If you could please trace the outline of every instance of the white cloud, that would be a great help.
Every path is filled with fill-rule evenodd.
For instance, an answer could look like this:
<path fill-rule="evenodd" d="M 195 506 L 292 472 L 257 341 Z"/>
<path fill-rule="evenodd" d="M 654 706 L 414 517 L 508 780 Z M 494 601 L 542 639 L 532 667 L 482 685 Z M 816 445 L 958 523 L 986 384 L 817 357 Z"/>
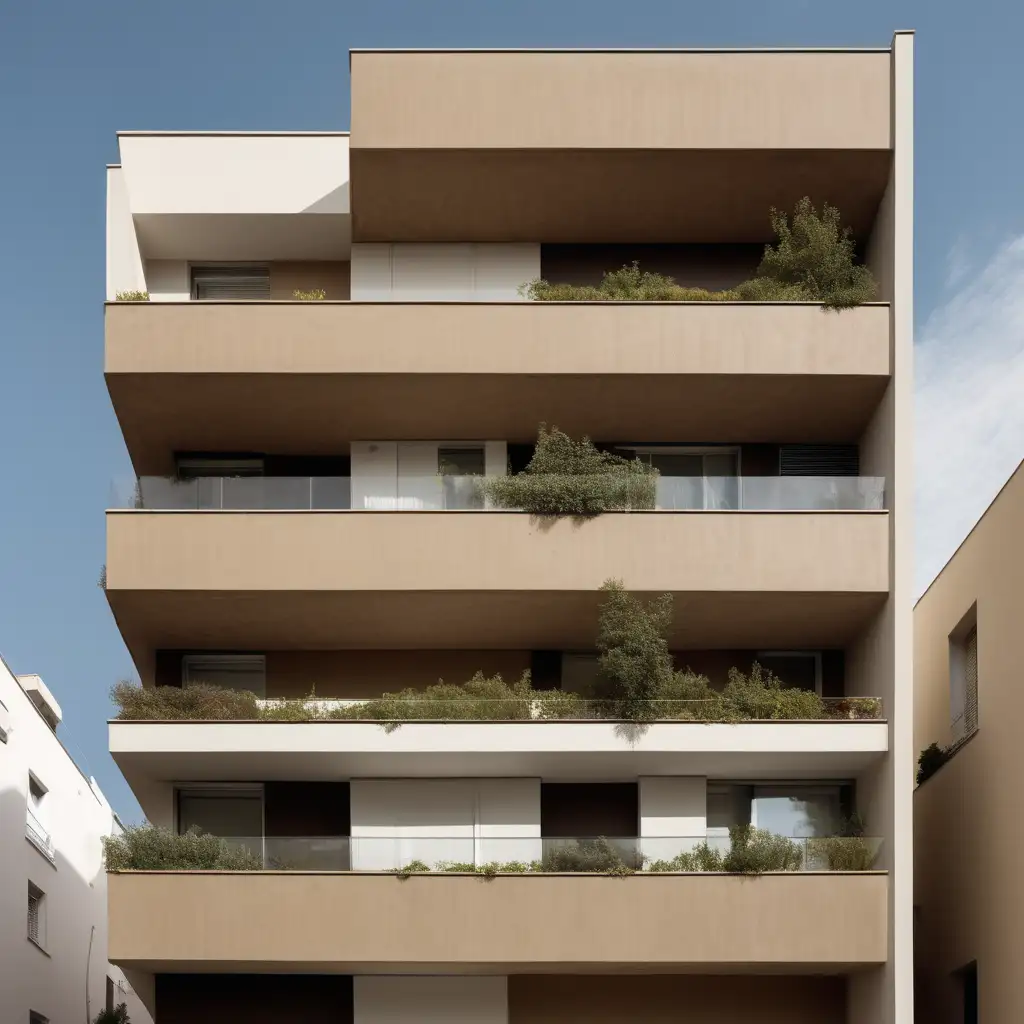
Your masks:
<path fill-rule="evenodd" d="M 916 486 L 916 590 L 922 592 L 959 545 L 1024 456 L 1024 239 L 1022 235 L 998 250 L 991 260 L 932 314 L 919 332 L 915 352 Z"/>

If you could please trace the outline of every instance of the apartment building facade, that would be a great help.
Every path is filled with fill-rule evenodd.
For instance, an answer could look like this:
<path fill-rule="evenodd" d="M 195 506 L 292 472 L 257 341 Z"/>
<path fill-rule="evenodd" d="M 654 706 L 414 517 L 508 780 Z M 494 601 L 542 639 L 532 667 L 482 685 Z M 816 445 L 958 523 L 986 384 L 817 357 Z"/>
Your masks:
<path fill-rule="evenodd" d="M 1019 585 L 1024 565 L 1018 533 L 1024 512 L 1024 470 L 1020 465 L 916 605 L 914 612 L 915 676 L 915 749 L 940 746 L 945 760 L 919 785 L 914 794 L 916 977 L 919 1011 L 940 1024 L 969 1024 L 983 1020 L 1016 1020 L 1024 1013 L 1015 954 L 1021 940 L 1020 901 L 1012 786 L 1005 784 L 1014 771 L 1018 699 L 1015 643 L 1020 621 Z"/>
<path fill-rule="evenodd" d="M 107 894 L 100 839 L 119 830 L 116 818 L 94 779 L 84 775 L 55 733 L 63 715 L 59 705 L 39 675 L 15 675 L 0 657 L 0 866 L 0 1019 L 11 1024 L 46 1024 L 50 1021 L 92 1020 L 101 1010 L 125 1003 L 133 1024 L 148 1024 L 150 1016 L 121 971 L 107 961 Z"/>
<path fill-rule="evenodd" d="M 254 872 L 124 872 L 110 876 L 111 950 L 164 1024 L 230 1012 L 255 1022 L 287 1009 L 321 1021 L 670 1019 L 686 1006 L 689 1020 L 903 1022 L 912 1019 L 910 774 L 912 762 L 909 538 L 913 35 L 898 33 L 888 50 L 735 52 L 353 51 L 351 134 L 124 133 L 108 176 L 106 354 L 107 385 L 138 479 L 107 517 L 107 598 L 145 687 L 215 683 L 272 701 L 369 702 L 398 690 L 530 670 L 534 687 L 584 693 L 592 682 L 601 584 L 612 578 L 642 597 L 673 593 L 677 612 L 668 639 L 677 661 L 724 685 L 728 667 L 762 663 L 829 702 L 876 697 L 883 711 L 869 720 L 620 723 L 603 719 L 378 723 L 373 721 L 112 721 L 109 745 L 151 822 L 181 832 L 192 826 L 258 849 L 268 869 Z M 770 232 L 769 208 L 791 209 L 803 195 L 838 206 L 879 286 L 878 301 L 833 314 L 810 302 L 532 302 L 521 286 L 536 278 L 584 286 L 633 261 L 690 285 L 721 289 L 753 275 Z M 475 485 L 525 468 L 542 422 L 659 469 L 654 507 L 572 521 L 495 508 Z M 750 824 L 805 843 L 855 816 L 879 846 L 870 870 L 839 871 L 803 855 L 800 869 L 757 877 L 646 869 Z M 537 864 L 597 841 L 624 851 L 629 872 L 501 871 L 494 879 L 437 865 Z"/>

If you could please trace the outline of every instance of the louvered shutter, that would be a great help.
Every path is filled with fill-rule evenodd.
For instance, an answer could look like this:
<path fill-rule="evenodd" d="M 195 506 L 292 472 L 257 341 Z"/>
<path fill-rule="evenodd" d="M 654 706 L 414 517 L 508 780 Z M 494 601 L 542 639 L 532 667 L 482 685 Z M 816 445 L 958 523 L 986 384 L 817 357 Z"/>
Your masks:
<path fill-rule="evenodd" d="M 826 445 L 812 444 L 804 445 L 795 444 L 780 446 L 780 476 L 815 476 L 820 477 L 859 476 L 859 451 L 857 445 Z"/>
<path fill-rule="evenodd" d="M 264 300 L 270 298 L 269 268 L 262 266 L 248 266 L 244 267 L 192 267 L 192 294 L 195 299 L 215 300 L 244 299 Z"/>

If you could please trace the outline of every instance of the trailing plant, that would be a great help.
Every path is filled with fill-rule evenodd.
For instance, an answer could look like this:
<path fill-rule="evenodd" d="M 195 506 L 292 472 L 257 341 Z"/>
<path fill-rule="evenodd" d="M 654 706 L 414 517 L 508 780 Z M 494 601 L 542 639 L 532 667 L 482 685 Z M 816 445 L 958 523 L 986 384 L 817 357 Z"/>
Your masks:
<path fill-rule="evenodd" d="M 555 427 L 550 430 L 541 423 L 533 456 L 523 472 L 501 477 L 481 477 L 477 482 L 480 491 L 495 507 L 522 510 L 538 516 L 567 516 L 589 518 L 606 511 L 654 508 L 658 471 L 638 459 L 629 459 L 599 450 L 588 437 L 573 439 Z"/>
<path fill-rule="evenodd" d="M 426 873 L 431 871 L 431 867 L 424 862 L 418 859 L 412 861 L 400 868 L 395 873 L 397 878 L 401 880 L 407 879 L 414 873 Z"/>
<path fill-rule="evenodd" d="M 599 673 L 599 685 L 609 697 L 609 710 L 616 716 L 629 720 L 648 721 L 658 716 L 660 705 L 652 703 L 666 691 L 673 677 L 673 664 L 666 637 L 672 616 L 672 594 L 665 594 L 646 605 L 626 590 L 620 580 L 608 580 L 600 588 L 605 597 L 600 609 L 597 641 Z"/>
<path fill-rule="evenodd" d="M 232 847 L 222 838 L 203 833 L 194 827 L 182 834 L 157 826 L 145 824 L 139 826 L 127 827 L 122 834 L 102 838 L 107 871 L 140 870 L 229 870 L 250 871 L 264 869 L 261 857 L 243 848 Z"/>
<path fill-rule="evenodd" d="M 714 291 L 680 285 L 672 277 L 641 270 L 637 261 L 605 274 L 600 284 L 582 286 L 552 283 L 539 278 L 520 287 L 522 295 L 537 301 L 667 301 L 692 302 L 739 301 L 819 301 L 824 309 L 841 310 L 875 299 L 877 287 L 869 268 L 856 262 L 856 247 L 850 228 L 842 228 L 839 211 L 825 203 L 820 213 L 806 196 L 797 203 L 791 218 L 773 207 L 769 217 L 778 241 L 767 245 L 755 277 L 729 289 Z"/>
<path fill-rule="evenodd" d="M 297 289 L 293 291 L 293 299 L 301 301 L 320 301 L 326 299 L 326 291 L 322 289 L 303 290 Z"/>
<path fill-rule="evenodd" d="M 104 1009 L 93 1019 L 93 1024 L 131 1024 L 127 1009 L 126 1003 L 121 1002 L 111 1009 Z"/>
<path fill-rule="evenodd" d="M 921 751 L 918 760 L 918 767 L 915 781 L 919 785 L 934 775 L 950 758 L 953 752 L 951 748 L 941 746 L 936 743 L 932 743 Z"/>
<path fill-rule="evenodd" d="M 115 297 L 117 302 L 142 302 L 149 301 L 149 294 L 147 291 L 135 290 L 117 291 Z"/>
<path fill-rule="evenodd" d="M 693 850 L 680 853 L 674 859 L 655 861 L 648 865 L 648 871 L 717 872 L 754 875 L 773 872 L 786 872 L 799 870 L 803 863 L 803 852 L 799 844 L 790 839 L 746 824 L 729 827 L 729 848 L 723 851 L 710 845 L 706 840 L 696 845 Z"/>

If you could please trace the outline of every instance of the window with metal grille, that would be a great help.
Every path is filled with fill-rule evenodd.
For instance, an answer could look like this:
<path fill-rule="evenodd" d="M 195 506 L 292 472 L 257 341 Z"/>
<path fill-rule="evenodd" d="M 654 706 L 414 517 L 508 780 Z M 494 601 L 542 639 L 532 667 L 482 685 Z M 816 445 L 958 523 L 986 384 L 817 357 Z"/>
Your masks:
<path fill-rule="evenodd" d="M 43 946 L 45 942 L 45 893 L 29 881 L 28 886 L 27 917 L 27 935 L 30 940 L 38 945 Z"/>
<path fill-rule="evenodd" d="M 978 672 L 977 649 L 977 628 L 973 627 L 965 638 L 964 651 L 964 675 L 965 705 L 964 709 L 965 727 L 965 735 L 971 735 L 978 727 Z"/>
<path fill-rule="evenodd" d="M 243 266 L 193 266 L 191 270 L 191 290 L 193 299 L 221 300 L 230 299 L 270 299 L 269 267 L 257 265 Z"/>
<path fill-rule="evenodd" d="M 977 607 L 975 603 L 967 612 L 949 636 L 950 708 L 950 729 L 952 743 L 957 744 L 967 739 L 979 728 L 978 675 L 978 646 Z"/>

